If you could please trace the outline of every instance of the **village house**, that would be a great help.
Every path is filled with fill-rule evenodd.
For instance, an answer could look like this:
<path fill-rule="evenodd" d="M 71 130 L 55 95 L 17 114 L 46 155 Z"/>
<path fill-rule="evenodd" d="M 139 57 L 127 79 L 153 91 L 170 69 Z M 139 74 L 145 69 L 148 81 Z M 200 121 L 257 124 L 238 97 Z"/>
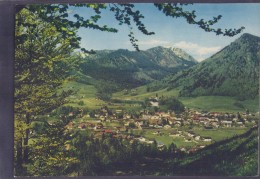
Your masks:
<path fill-rule="evenodd" d="M 198 147 L 201 149 L 205 148 L 205 145 L 199 145 Z"/>
<path fill-rule="evenodd" d="M 140 126 L 144 126 L 145 120 L 141 119 L 135 119 L 135 121 L 139 123 Z"/>
<path fill-rule="evenodd" d="M 171 137 L 178 137 L 182 135 L 177 131 L 172 131 L 174 132 L 170 132 L 169 135 Z"/>
<path fill-rule="evenodd" d="M 95 118 L 99 118 L 100 116 L 100 114 L 94 114 Z"/>
<path fill-rule="evenodd" d="M 159 102 L 157 101 L 153 102 L 155 101 L 150 101 L 151 106 L 154 107 L 159 107 Z"/>
<path fill-rule="evenodd" d="M 117 133 L 112 130 L 108 129 L 106 130 L 101 131 L 103 132 L 103 134 L 115 135 Z"/>
<path fill-rule="evenodd" d="M 97 123 L 94 127 L 93 129 L 96 130 L 105 128 L 104 127 L 102 123 Z"/>
<path fill-rule="evenodd" d="M 161 148 L 165 146 L 165 144 L 161 142 L 157 142 L 157 146 L 159 149 L 163 149 Z"/>
<path fill-rule="evenodd" d="M 165 124 L 164 129 L 170 129 L 172 127 L 170 125 L 166 125 Z"/>
<path fill-rule="evenodd" d="M 190 138 L 185 138 L 184 142 L 192 142 L 192 139 Z"/>
<path fill-rule="evenodd" d="M 174 124 L 174 126 L 179 127 L 181 126 L 181 122 L 179 121 L 175 121 Z"/>
<path fill-rule="evenodd" d="M 232 121 L 221 121 L 221 124 L 226 127 L 232 127 Z"/>
<path fill-rule="evenodd" d="M 118 114 L 122 113 L 122 110 L 116 110 L 115 112 Z"/>
<path fill-rule="evenodd" d="M 153 144 L 155 142 L 153 141 L 148 140 L 144 142 L 148 144 Z"/>
<path fill-rule="evenodd" d="M 137 120 L 135 123 L 136 127 L 140 130 L 142 130 L 142 128 L 139 122 Z"/>
<path fill-rule="evenodd" d="M 187 152 L 187 149 L 185 147 L 181 147 L 180 150 L 182 152 Z"/>
<path fill-rule="evenodd" d="M 197 142 L 198 141 L 201 139 L 201 136 L 197 135 L 199 136 L 194 136 L 194 138 Z"/>
<path fill-rule="evenodd" d="M 187 134 L 189 137 L 194 137 L 196 134 L 192 131 L 188 131 Z"/>
<path fill-rule="evenodd" d="M 140 138 L 135 138 L 141 142 L 145 142 L 147 140 L 143 137 L 138 137 Z"/>
<path fill-rule="evenodd" d="M 237 126 L 241 127 L 245 127 L 244 126 L 243 122 L 237 122 L 237 124 L 236 122 Z"/>
<path fill-rule="evenodd" d="M 129 119 L 131 119 L 131 115 L 127 114 L 124 114 L 123 117 L 124 120 Z"/>
<path fill-rule="evenodd" d="M 160 135 L 161 133 L 159 130 L 158 131 L 151 133 L 155 135 Z"/>
<path fill-rule="evenodd" d="M 203 137 L 203 139 L 202 140 L 206 142 L 211 142 L 212 140 L 212 138 L 210 137 Z"/>
<path fill-rule="evenodd" d="M 238 120 L 238 118 L 233 118 L 232 120 L 233 122 L 237 122 Z"/>
<path fill-rule="evenodd" d="M 117 134 L 118 133 L 125 132 L 127 131 L 127 128 L 125 127 L 115 127 L 116 129 Z"/>

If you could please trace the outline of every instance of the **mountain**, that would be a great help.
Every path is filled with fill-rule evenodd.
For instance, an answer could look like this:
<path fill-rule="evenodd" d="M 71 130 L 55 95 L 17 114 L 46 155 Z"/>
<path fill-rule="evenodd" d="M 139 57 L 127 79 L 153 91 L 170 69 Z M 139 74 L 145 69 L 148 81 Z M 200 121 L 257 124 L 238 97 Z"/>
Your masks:
<path fill-rule="evenodd" d="M 146 84 L 155 80 L 159 80 L 170 74 L 175 74 L 180 71 L 188 68 L 198 63 L 196 60 L 181 49 L 173 48 L 156 47 L 147 50 L 138 52 L 136 51 L 131 51 L 123 49 L 115 50 L 104 50 L 96 51 L 96 54 L 87 56 L 81 66 L 81 72 L 85 75 L 90 76 L 95 79 L 105 81 L 114 84 L 118 85 L 120 89 L 127 88 L 131 88 Z"/>
<path fill-rule="evenodd" d="M 166 86 L 170 89 L 178 87 L 180 88 L 180 96 L 207 96 L 211 95 L 226 96 L 230 96 L 235 97 L 240 100 L 249 99 L 253 99 L 258 95 L 259 85 L 259 72 L 260 50 L 260 37 L 255 36 L 250 34 L 243 34 L 242 36 L 220 51 L 214 55 L 200 63 L 186 70 L 184 70 L 175 75 L 171 75 L 164 79 L 164 87 Z"/>

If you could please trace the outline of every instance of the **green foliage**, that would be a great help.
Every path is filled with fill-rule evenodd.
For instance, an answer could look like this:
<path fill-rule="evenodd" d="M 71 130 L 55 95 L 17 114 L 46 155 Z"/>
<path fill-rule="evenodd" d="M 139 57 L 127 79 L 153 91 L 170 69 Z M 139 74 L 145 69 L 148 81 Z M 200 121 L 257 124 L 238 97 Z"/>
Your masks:
<path fill-rule="evenodd" d="M 87 113 L 87 109 L 84 109 L 76 107 L 68 106 L 67 105 L 65 106 L 56 107 L 58 108 L 54 110 L 50 113 L 50 116 L 57 117 L 55 118 L 63 116 L 65 117 L 66 116 L 67 118 L 71 118 L 71 119 L 80 114 L 85 114 Z"/>
<path fill-rule="evenodd" d="M 81 106 L 85 105 L 84 104 L 84 103 L 85 102 L 81 101 L 77 103 Z"/>
<path fill-rule="evenodd" d="M 132 128 L 136 128 L 136 127 L 135 123 L 131 122 L 130 124 L 129 122 L 129 127 Z"/>
<path fill-rule="evenodd" d="M 141 143 L 136 140 L 131 142 L 127 140 L 120 138 L 114 138 L 110 135 L 103 135 L 101 139 L 93 139 L 93 137 L 89 131 L 79 131 L 75 136 L 72 142 L 71 150 L 80 162 L 74 166 L 74 170 L 78 172 L 79 174 L 84 176 L 89 175 L 111 175 L 114 171 L 122 169 L 130 168 L 134 169 L 136 168 L 135 164 L 138 160 L 142 160 L 146 157 L 153 157 L 162 154 L 158 149 L 156 141 L 150 145 L 146 145 Z M 169 150 L 169 154 L 173 153 L 177 150 L 173 147 Z"/>
<path fill-rule="evenodd" d="M 255 99 L 251 100 L 239 101 L 235 99 L 237 98 L 226 96 L 199 96 L 197 97 L 181 97 L 177 98 L 187 107 L 192 108 L 199 110 L 205 110 L 215 112 L 215 111 L 222 112 L 237 112 L 245 109 L 243 109 L 235 105 L 235 103 L 237 103 L 241 104 L 246 108 L 250 109 L 250 111 L 255 112 L 257 112 L 259 108 L 259 99 L 257 96 Z"/>
<path fill-rule="evenodd" d="M 109 101 L 110 100 L 112 96 L 112 92 L 115 91 L 116 87 L 116 85 L 108 83 L 109 82 L 99 82 L 101 83 L 97 83 L 96 87 L 97 91 L 96 96 L 100 99 L 105 101 Z"/>
<path fill-rule="evenodd" d="M 234 104 L 234 106 L 236 106 L 243 109 L 245 108 L 241 102 L 236 101 Z"/>
<path fill-rule="evenodd" d="M 178 114 L 182 112 L 184 112 L 185 108 L 182 102 L 177 99 L 173 97 L 168 98 L 160 99 L 160 106 L 165 106 L 167 111 L 170 110 L 171 110 Z"/>
<path fill-rule="evenodd" d="M 257 162 L 258 140 L 257 128 L 253 128 L 244 134 L 237 136 L 235 136 L 229 139 L 220 141 L 208 146 L 194 154 L 188 155 L 184 158 L 178 164 L 179 167 L 173 168 L 172 174 L 176 175 L 183 175 L 181 174 L 190 175 L 199 175 L 210 176 L 214 175 L 221 176 L 253 176 L 257 175 Z"/>
<path fill-rule="evenodd" d="M 15 85 L 14 97 L 15 101 L 14 108 L 15 130 L 15 175 L 31 174 L 23 166 L 34 163 L 35 151 L 31 150 L 36 146 L 29 145 L 29 141 L 31 128 L 31 122 L 35 121 L 39 115 L 45 115 L 65 103 L 65 98 L 72 92 L 68 90 L 58 93 L 58 90 L 66 77 L 68 76 L 68 72 L 74 68 L 79 62 L 73 57 L 71 55 L 73 48 L 70 43 L 71 38 L 62 39 L 62 34 L 58 32 L 55 26 L 42 20 L 37 14 L 32 13 L 27 9 L 22 9 L 16 16 L 16 26 L 15 33 L 16 37 L 15 46 L 15 59 L 14 63 L 15 77 L 14 75 L 15 80 L 14 87 Z M 43 140 L 41 146 L 45 144 Z"/>
<path fill-rule="evenodd" d="M 70 167 L 78 163 L 78 161 L 66 147 L 68 147 L 71 139 L 71 135 L 68 131 L 64 130 L 65 126 L 70 121 L 62 120 L 51 124 L 53 125 L 48 125 L 44 127 L 41 133 L 37 133 L 31 137 L 32 143 L 30 149 L 30 162 L 26 165 L 28 169 L 27 171 L 29 176 L 57 176 L 66 175 L 72 172 L 71 171 Z"/>
<path fill-rule="evenodd" d="M 48 124 L 45 120 L 43 121 L 36 121 L 31 123 L 31 125 L 32 131 L 38 134 L 41 133 L 43 133 L 45 128 L 49 125 Z"/>

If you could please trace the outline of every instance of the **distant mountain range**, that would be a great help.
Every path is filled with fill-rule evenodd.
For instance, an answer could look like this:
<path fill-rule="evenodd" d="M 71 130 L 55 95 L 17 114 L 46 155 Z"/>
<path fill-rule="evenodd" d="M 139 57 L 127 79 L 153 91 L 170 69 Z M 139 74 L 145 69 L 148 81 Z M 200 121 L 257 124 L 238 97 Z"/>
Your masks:
<path fill-rule="evenodd" d="M 260 37 L 254 36 L 250 34 L 243 34 L 240 38 L 236 40 L 226 47 L 211 57 L 196 65 L 186 70 L 184 70 L 175 75 L 168 76 L 161 85 L 161 89 L 166 87 L 169 89 L 176 88 L 176 87 L 180 88 L 180 96 L 201 96 L 210 95 L 231 96 L 236 97 L 241 100 L 254 98 L 258 95 L 259 85 L 259 72 L 260 50 Z"/>
<path fill-rule="evenodd" d="M 96 54 L 87 56 L 84 60 L 79 70 L 73 73 L 78 77 L 79 81 L 91 84 L 102 84 L 103 88 L 109 84 L 109 88 L 113 91 L 133 88 L 144 85 L 148 85 L 150 90 L 155 91 L 159 89 L 166 88 L 169 90 L 176 88 L 180 90 L 179 96 L 195 97 L 198 96 L 228 96 L 235 97 L 240 100 L 251 99 L 257 97 L 259 88 L 259 72 L 260 50 L 260 37 L 249 34 L 243 34 L 242 36 L 209 58 L 199 63 L 192 57 L 181 49 L 175 48 L 154 47 L 145 51 L 138 52 L 121 49 L 117 50 L 101 50 L 96 52 Z"/>
<path fill-rule="evenodd" d="M 84 62 L 81 66 L 81 72 L 85 75 L 90 76 L 97 80 L 101 80 L 112 83 L 116 84 L 120 89 L 137 87 L 151 82 L 155 80 L 159 80 L 165 77 L 170 74 L 175 74 L 180 71 L 186 69 L 195 65 L 198 63 L 195 59 L 182 50 L 175 48 L 165 48 L 160 46 L 158 47 L 152 48 L 145 51 L 140 51 L 140 52 L 121 49 L 117 50 L 104 50 L 96 51 L 96 54 L 87 56 L 84 60 Z"/>

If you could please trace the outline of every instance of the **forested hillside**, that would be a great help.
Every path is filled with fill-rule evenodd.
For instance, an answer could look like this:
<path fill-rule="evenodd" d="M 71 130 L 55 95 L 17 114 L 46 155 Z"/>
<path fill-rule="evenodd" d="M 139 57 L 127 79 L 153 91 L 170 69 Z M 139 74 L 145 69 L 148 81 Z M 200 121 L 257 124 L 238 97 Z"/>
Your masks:
<path fill-rule="evenodd" d="M 217 176 L 256 176 L 258 172 L 258 154 L 258 132 L 257 128 L 252 128 L 246 133 L 240 136 L 236 136 L 227 140 L 221 141 L 209 146 L 202 150 L 196 153 L 186 157 L 177 165 L 181 166 L 174 169 L 175 176 L 181 173 L 184 174 L 185 171 L 189 173 L 189 175 L 201 175 L 208 176 L 206 175 Z"/>
<path fill-rule="evenodd" d="M 121 49 L 117 50 L 106 50 L 96 51 L 96 54 L 87 56 L 81 66 L 82 73 L 90 76 L 98 80 L 103 80 L 108 81 L 113 84 L 122 89 L 129 88 L 137 87 L 148 83 L 154 80 L 159 80 L 166 76 L 170 74 L 174 74 L 181 70 L 186 69 L 198 63 L 197 61 L 185 52 L 180 49 L 159 47 L 154 48 L 144 51 L 140 51 L 140 52 Z"/>
<path fill-rule="evenodd" d="M 250 99 L 254 99 L 258 95 L 259 83 L 259 70 L 260 48 L 260 38 L 249 34 L 243 34 L 241 37 L 208 59 L 191 68 L 180 72 L 176 75 L 172 76 L 168 76 L 163 82 L 165 83 L 160 83 L 161 87 L 167 87 L 170 89 L 178 87 L 181 87 L 180 96 L 188 96 L 192 97 L 199 96 L 210 96 L 214 95 L 219 96 L 230 96 L 235 97 L 240 100 Z"/>

